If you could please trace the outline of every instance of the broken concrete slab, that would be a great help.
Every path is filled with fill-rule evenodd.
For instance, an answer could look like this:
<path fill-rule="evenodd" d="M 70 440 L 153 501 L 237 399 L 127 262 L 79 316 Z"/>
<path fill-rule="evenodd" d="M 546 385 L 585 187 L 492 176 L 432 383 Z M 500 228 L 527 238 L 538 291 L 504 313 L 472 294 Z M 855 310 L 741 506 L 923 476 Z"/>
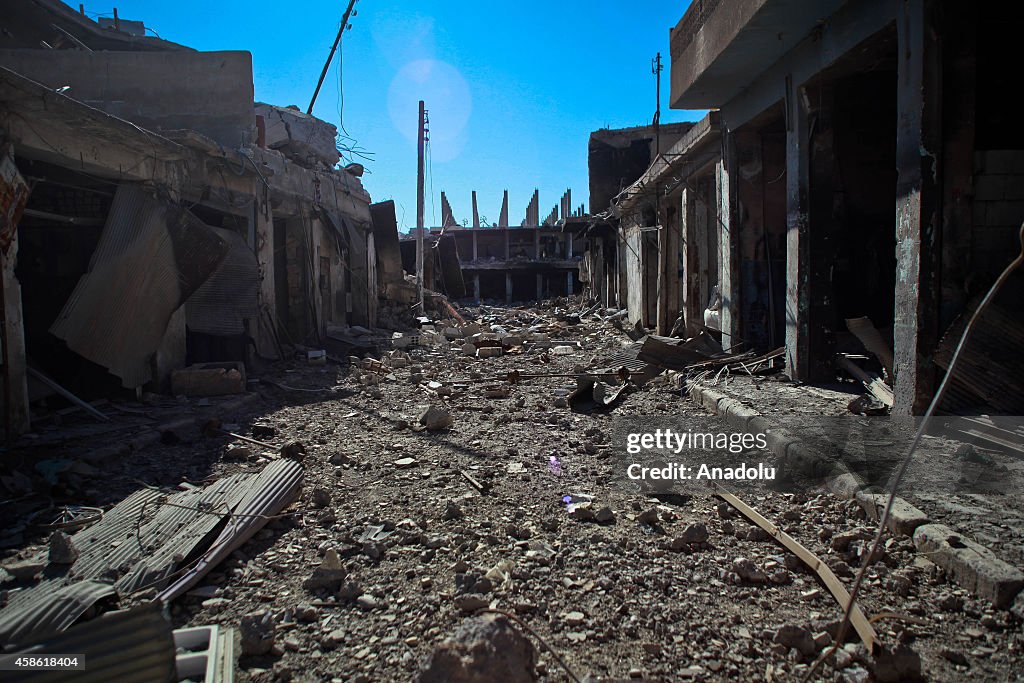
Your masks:
<path fill-rule="evenodd" d="M 507 683 L 529 683 L 538 679 L 536 670 L 537 654 L 531 642 L 515 628 L 505 616 L 488 614 L 482 617 L 468 619 L 461 624 L 453 636 L 439 645 L 432 654 L 425 667 L 416 680 L 420 683 L 490 683 L 495 680 Z"/>
<path fill-rule="evenodd" d="M 947 526 L 940 524 L 925 524 L 914 530 L 913 539 L 918 552 L 926 553 L 933 562 L 944 569 L 962 586 L 976 595 L 989 600 L 996 607 L 1006 607 L 1024 587 L 1024 573 L 1015 567 L 1001 560 L 989 549 L 957 533 Z"/>
<path fill-rule="evenodd" d="M 171 374 L 171 390 L 174 395 L 197 396 L 215 396 L 231 394 L 240 394 L 246 392 L 246 376 L 244 364 L 239 361 L 231 362 L 196 364 L 180 370 L 174 370 Z"/>

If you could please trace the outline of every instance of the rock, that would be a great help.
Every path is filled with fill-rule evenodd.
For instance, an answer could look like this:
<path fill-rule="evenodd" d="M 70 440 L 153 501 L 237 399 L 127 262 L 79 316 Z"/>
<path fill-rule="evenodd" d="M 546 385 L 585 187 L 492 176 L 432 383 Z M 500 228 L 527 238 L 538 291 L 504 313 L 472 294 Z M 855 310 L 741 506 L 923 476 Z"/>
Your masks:
<path fill-rule="evenodd" d="M 861 667 L 853 667 L 843 672 L 840 679 L 841 683 L 868 683 L 870 680 L 870 675 L 868 671 Z"/>
<path fill-rule="evenodd" d="M 814 639 L 810 631 L 797 625 L 784 625 L 777 630 L 773 640 L 773 642 L 780 644 L 789 649 L 797 649 L 805 658 L 816 653 L 818 649 Z"/>
<path fill-rule="evenodd" d="M 465 620 L 451 637 L 437 647 L 416 680 L 420 683 L 491 683 L 495 681 L 506 683 L 529 683 L 537 680 L 538 676 L 536 669 L 537 654 L 531 642 L 523 635 L 502 615 L 489 615 Z"/>
<path fill-rule="evenodd" d="M 653 507 L 641 513 L 637 518 L 637 521 L 642 524 L 654 525 L 658 523 L 659 519 L 659 513 L 657 507 Z"/>
<path fill-rule="evenodd" d="M 347 572 L 342 566 L 337 551 L 332 548 L 327 550 L 321 563 L 314 571 L 311 576 L 304 581 L 303 585 L 306 590 L 326 589 L 330 591 L 336 591 L 341 585 L 347 576 Z"/>
<path fill-rule="evenodd" d="M 352 464 L 353 461 L 347 454 L 339 452 L 334 454 L 330 456 L 329 461 L 331 464 L 339 466 L 348 464 Z"/>
<path fill-rule="evenodd" d="M 940 650 L 939 655 L 954 664 L 963 666 L 968 665 L 968 660 L 965 654 L 961 651 L 946 647 Z"/>
<path fill-rule="evenodd" d="M 447 500 L 445 510 L 442 516 L 443 519 L 448 521 L 460 519 L 463 517 L 463 513 L 460 507 L 452 500 Z"/>
<path fill-rule="evenodd" d="M 282 457 L 302 462 L 306 454 L 306 450 L 304 444 L 298 441 L 294 441 L 286 444 L 280 449 L 280 454 Z"/>
<path fill-rule="evenodd" d="M 677 539 L 688 544 L 693 544 L 706 543 L 709 539 L 709 533 L 705 524 L 701 523 L 695 523 L 687 526 L 683 531 L 681 535 Z"/>
<path fill-rule="evenodd" d="M 253 438 L 262 440 L 273 438 L 277 435 L 277 429 L 270 425 L 260 424 L 254 424 L 251 429 L 251 431 Z"/>
<path fill-rule="evenodd" d="M 252 449 L 247 446 L 238 445 L 234 445 L 229 447 L 225 453 L 225 459 L 233 461 L 245 461 L 250 459 L 253 455 Z"/>
<path fill-rule="evenodd" d="M 319 615 L 318 609 L 307 603 L 302 603 L 295 608 L 294 617 L 298 622 L 305 623 L 312 623 L 318 621 Z"/>
<path fill-rule="evenodd" d="M 312 492 L 311 499 L 312 505 L 317 508 L 325 508 L 332 503 L 331 491 L 323 487 L 315 487 Z"/>
<path fill-rule="evenodd" d="M 229 605 L 231 601 L 225 598 L 219 597 L 205 600 L 201 603 L 202 608 L 208 611 L 212 614 L 216 614 L 224 610 Z"/>
<path fill-rule="evenodd" d="M 428 406 L 420 410 L 417 421 L 429 431 L 436 431 L 446 429 L 452 426 L 454 421 L 450 412 L 446 409 L 435 406 Z"/>
<path fill-rule="evenodd" d="M 456 607 L 461 611 L 466 612 L 472 612 L 489 606 L 489 603 L 482 596 L 474 594 L 464 594 L 456 597 L 455 600 Z"/>
<path fill-rule="evenodd" d="M 960 612 L 963 608 L 963 599 L 960 597 L 951 593 L 943 592 L 938 595 L 936 601 L 938 606 L 942 611 L 951 612 Z"/>
<path fill-rule="evenodd" d="M 861 535 L 857 532 L 845 532 L 833 535 L 831 539 L 831 545 L 832 549 L 841 552 L 847 550 L 852 542 L 860 539 Z"/>
<path fill-rule="evenodd" d="M 599 523 L 610 523 L 614 522 L 615 518 L 614 514 L 610 507 L 604 506 L 595 513 L 595 520 Z"/>
<path fill-rule="evenodd" d="M 566 614 L 564 618 L 565 624 L 571 627 L 576 627 L 583 624 L 586 618 L 584 613 L 577 611 L 571 611 Z"/>
<path fill-rule="evenodd" d="M 412 457 L 405 457 L 407 458 L 402 458 L 393 462 L 393 465 L 398 469 L 407 469 L 415 467 L 419 463 L 416 459 Z"/>
<path fill-rule="evenodd" d="M 46 562 L 40 558 L 29 559 L 4 565 L 3 569 L 11 575 L 15 580 L 29 580 L 33 578 L 44 570 L 46 566 Z"/>
<path fill-rule="evenodd" d="M 597 518 L 590 502 L 572 503 L 568 514 L 570 518 L 580 521 L 593 521 Z"/>
<path fill-rule="evenodd" d="M 270 613 L 264 610 L 243 616 L 239 624 L 239 631 L 241 638 L 241 651 L 243 655 L 261 655 L 269 653 L 274 645 L 275 637 L 275 626 L 274 621 Z"/>
<path fill-rule="evenodd" d="M 79 552 L 72 541 L 71 537 L 65 533 L 60 531 L 55 531 L 51 536 L 49 542 L 49 551 L 48 558 L 50 563 L 54 564 L 71 565 L 79 558 Z"/>
<path fill-rule="evenodd" d="M 381 604 L 376 597 L 371 594 L 365 594 L 358 597 L 355 603 L 361 608 L 368 611 L 381 607 Z"/>
<path fill-rule="evenodd" d="M 751 583 L 764 583 L 768 581 L 767 575 L 750 560 L 743 557 L 736 557 L 733 562 L 732 571 L 743 581 Z"/>
<path fill-rule="evenodd" d="M 893 650 L 885 649 L 875 656 L 872 670 L 875 680 L 879 683 L 894 683 L 898 681 L 915 680 L 921 678 L 921 659 L 919 654 L 905 644 L 899 644 Z"/>

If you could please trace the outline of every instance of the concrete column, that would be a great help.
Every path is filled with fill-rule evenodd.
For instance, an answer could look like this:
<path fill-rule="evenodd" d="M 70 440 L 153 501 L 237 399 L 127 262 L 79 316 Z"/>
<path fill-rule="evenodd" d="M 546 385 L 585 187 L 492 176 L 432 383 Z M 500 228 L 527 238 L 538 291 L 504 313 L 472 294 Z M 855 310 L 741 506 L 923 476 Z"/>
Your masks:
<path fill-rule="evenodd" d="M 534 231 L 535 258 L 539 260 L 541 258 L 540 237 L 540 229 Z"/>
<path fill-rule="evenodd" d="M 536 276 L 536 297 L 538 301 L 543 300 L 543 275 L 539 273 Z"/>
<path fill-rule="evenodd" d="M 787 113 L 786 166 L 787 200 L 787 256 L 785 313 L 786 317 L 786 354 L 785 359 L 786 371 L 792 379 L 808 379 L 810 358 L 808 321 L 809 313 L 809 242 L 808 235 L 810 158 L 808 146 L 808 113 L 804 103 L 802 88 L 795 85 L 789 80 L 787 84 L 786 102 Z"/>
<path fill-rule="evenodd" d="M 723 138 L 723 158 L 716 163 L 716 191 L 718 202 L 719 232 L 719 286 L 722 299 L 721 314 L 722 344 L 724 349 L 729 349 L 740 343 L 739 331 L 740 327 L 740 278 L 738 258 L 739 208 L 736 198 L 736 154 L 735 145 L 731 134 L 725 134 Z"/>
<path fill-rule="evenodd" d="M 481 300 L 480 279 L 479 273 L 475 273 L 472 277 L 474 295 L 474 299 L 478 302 Z"/>
<path fill-rule="evenodd" d="M 573 258 L 573 233 L 569 232 L 567 235 L 567 245 L 566 252 L 569 259 Z"/>
<path fill-rule="evenodd" d="M 895 414 L 919 414 L 925 409 L 930 397 L 934 376 L 927 359 L 937 340 L 938 286 L 938 259 L 941 252 L 940 171 L 937 167 L 942 156 L 941 96 L 942 56 L 934 16 L 938 4 L 928 0 L 906 0 L 897 16 L 898 55 L 897 74 L 897 195 L 896 218 L 897 265 L 895 297 L 894 346 L 895 368 Z"/>
<path fill-rule="evenodd" d="M 510 258 L 510 233 L 508 228 L 504 232 L 504 259 L 507 260 Z"/>
<path fill-rule="evenodd" d="M 255 334 L 257 348 L 261 356 L 275 358 L 279 355 L 274 339 L 275 326 L 278 326 L 275 278 L 274 249 L 274 232 L 273 217 L 266 189 L 261 182 L 255 182 L 254 187 L 254 202 L 249 224 L 253 227 L 254 248 L 259 266 L 260 284 L 258 295 L 260 318 L 250 323 L 250 330 Z"/>
<path fill-rule="evenodd" d="M 6 342 L 5 356 L 7 361 L 6 376 L 9 387 L 10 406 L 4 406 L 10 417 L 11 437 L 28 432 L 30 428 L 30 418 L 27 382 L 27 363 L 24 334 L 21 288 L 14 271 L 17 262 L 18 244 L 17 229 L 11 232 L 11 241 L 6 251 L 0 250 L 0 269 L 2 269 L 3 311 L 4 338 Z"/>
<path fill-rule="evenodd" d="M 506 303 L 511 303 L 513 294 L 513 284 L 512 277 L 511 273 L 506 272 L 505 276 L 506 292 Z"/>
<path fill-rule="evenodd" d="M 574 292 L 574 281 L 573 274 L 571 271 L 566 273 L 567 282 L 566 287 L 567 295 L 572 295 Z"/>
<path fill-rule="evenodd" d="M 478 244 L 477 240 L 478 238 L 478 234 L 475 230 L 472 233 L 472 258 L 475 262 L 478 258 Z"/>

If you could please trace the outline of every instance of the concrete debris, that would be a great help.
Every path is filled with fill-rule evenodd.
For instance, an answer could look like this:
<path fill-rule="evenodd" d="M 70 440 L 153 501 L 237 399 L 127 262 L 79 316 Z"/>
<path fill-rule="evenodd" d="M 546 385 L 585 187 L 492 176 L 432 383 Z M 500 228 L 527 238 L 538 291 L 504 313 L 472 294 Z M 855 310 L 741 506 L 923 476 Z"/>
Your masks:
<path fill-rule="evenodd" d="M 311 502 L 314 507 L 322 509 L 328 507 L 332 501 L 332 496 L 330 490 L 324 487 L 315 487 L 311 494 Z"/>
<path fill-rule="evenodd" d="M 71 565 L 79 558 L 79 552 L 72 540 L 65 532 L 57 531 L 52 534 L 49 540 L 49 552 L 48 557 L 50 564 Z"/>
<path fill-rule="evenodd" d="M 325 553 L 324 558 L 308 579 L 302 584 L 307 590 L 314 591 L 321 589 L 325 589 L 329 591 L 336 591 L 349 574 L 342 565 L 337 551 L 330 547 Z"/>
<path fill-rule="evenodd" d="M 454 420 L 450 411 L 444 408 L 432 405 L 422 408 L 417 418 L 417 422 L 429 431 L 437 431 L 450 428 L 454 424 Z"/>
<path fill-rule="evenodd" d="M 241 651 L 242 655 L 263 655 L 269 653 L 274 646 L 276 633 L 276 625 L 270 611 L 265 610 L 248 614 L 242 617 L 239 624 Z"/>
<path fill-rule="evenodd" d="M 506 683 L 530 683 L 538 679 L 536 668 L 537 653 L 532 643 L 514 627 L 508 619 L 502 616 L 490 614 L 468 619 L 461 624 L 453 636 L 439 645 L 434 651 L 416 680 L 420 683 L 492 683 L 497 680 Z"/>

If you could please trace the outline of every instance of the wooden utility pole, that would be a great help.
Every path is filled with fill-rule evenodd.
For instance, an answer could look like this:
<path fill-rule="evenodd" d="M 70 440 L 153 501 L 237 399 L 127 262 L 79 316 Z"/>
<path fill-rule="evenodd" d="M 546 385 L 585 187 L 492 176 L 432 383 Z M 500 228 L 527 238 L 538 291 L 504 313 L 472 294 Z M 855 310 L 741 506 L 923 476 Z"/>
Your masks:
<path fill-rule="evenodd" d="M 426 128 L 426 113 L 424 101 L 420 99 L 418 117 L 418 142 L 417 146 L 418 154 L 417 185 L 417 225 L 416 248 L 416 277 L 419 307 L 419 314 L 424 316 L 424 227 L 425 195 L 424 156 Z"/>
<path fill-rule="evenodd" d="M 311 115 L 315 103 L 343 34 L 347 27 L 349 19 L 352 14 L 354 5 L 357 0 L 350 0 L 343 16 L 339 30 L 324 66 L 308 108 L 306 113 Z"/>

